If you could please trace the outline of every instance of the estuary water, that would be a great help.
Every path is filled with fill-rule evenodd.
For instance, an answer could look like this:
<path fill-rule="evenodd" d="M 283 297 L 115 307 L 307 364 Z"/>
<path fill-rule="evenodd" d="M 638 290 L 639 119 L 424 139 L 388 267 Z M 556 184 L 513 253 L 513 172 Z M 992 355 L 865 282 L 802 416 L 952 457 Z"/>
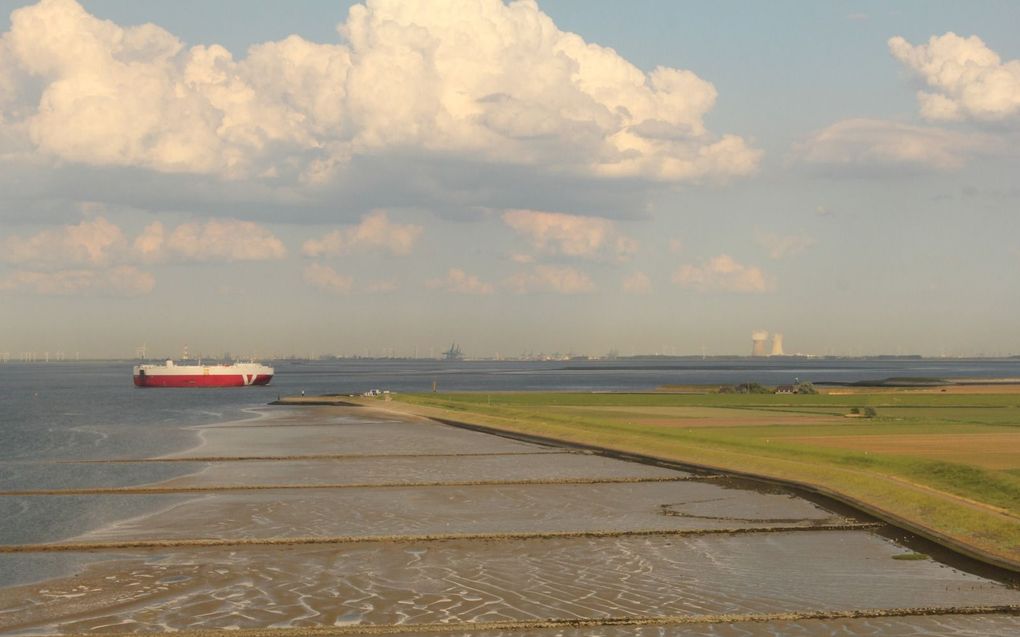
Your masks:
<path fill-rule="evenodd" d="M 984 378 L 1020 378 L 1020 358 L 1010 359 L 845 360 L 814 359 L 644 360 L 519 362 L 479 361 L 440 362 L 434 360 L 275 362 L 276 376 L 268 387 L 213 389 L 137 389 L 131 384 L 131 362 L 0 363 L 0 462 L 62 460 L 159 455 L 184 448 L 196 442 L 190 426 L 252 417 L 248 410 L 266 405 L 279 395 L 299 394 L 358 393 L 374 388 L 405 392 L 449 391 L 650 391 L 661 385 L 759 382 L 765 384 L 782 384 L 796 381 L 849 382 L 897 377 Z M 3 471 L 0 478 L 8 490 L 17 478 Z"/>
<path fill-rule="evenodd" d="M 200 443 L 195 426 L 257 418 L 260 409 L 279 395 L 364 392 L 375 387 L 399 392 L 430 391 L 434 385 L 441 391 L 648 391 L 665 384 L 730 383 L 848 382 L 896 377 L 1020 377 L 1020 359 L 838 360 L 818 359 L 632 360 L 523 362 L 475 361 L 448 362 L 416 360 L 373 361 L 351 360 L 275 363 L 276 375 L 270 386 L 227 389 L 136 389 L 131 382 L 131 362 L 0 363 L 0 491 L 127 486 L 165 481 L 196 470 L 180 463 L 152 464 L 89 462 L 96 460 L 145 458 L 183 451 Z M 63 540 L 167 505 L 167 498 L 63 497 L 39 498 L 0 496 L 0 545 Z"/>
<path fill-rule="evenodd" d="M 644 635 L 865 635 L 1003 637 L 1019 633 L 1020 591 L 935 561 L 899 560 L 909 549 L 848 513 L 829 509 L 785 491 L 474 432 L 379 410 L 349 407 L 265 407 L 279 395 L 354 393 L 376 388 L 399 392 L 474 390 L 650 391 L 663 384 L 837 382 L 898 377 L 1020 377 L 1020 361 L 629 360 L 549 362 L 336 361 L 279 363 L 271 386 L 230 389 L 135 389 L 129 362 L 0 364 L 0 544 L 17 551 L 0 551 L 0 633 L 25 635 L 92 632 L 335 626 L 505 622 L 538 628 L 548 618 L 566 621 L 630 617 L 635 626 L 593 629 L 606 637 Z M 639 627 L 663 617 L 685 618 L 664 632 Z M 788 613 L 786 624 L 760 621 L 771 613 Z M 753 617 L 734 629 L 732 616 Z"/>

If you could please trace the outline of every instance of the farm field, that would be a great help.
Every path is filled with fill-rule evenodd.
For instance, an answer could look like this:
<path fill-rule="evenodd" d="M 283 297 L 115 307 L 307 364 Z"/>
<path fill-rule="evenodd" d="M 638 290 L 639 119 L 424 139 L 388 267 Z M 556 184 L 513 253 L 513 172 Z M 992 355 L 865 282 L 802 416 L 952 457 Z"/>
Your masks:
<path fill-rule="evenodd" d="M 990 561 L 1000 560 L 1020 568 L 1020 394 L 1009 388 L 993 393 L 968 388 L 964 391 L 860 391 L 810 395 L 687 393 L 678 394 L 486 393 L 400 395 L 387 404 L 388 408 L 705 466 L 807 484 L 853 502 L 948 544 L 956 544 Z M 862 417 L 866 407 L 874 410 L 874 417 Z"/>

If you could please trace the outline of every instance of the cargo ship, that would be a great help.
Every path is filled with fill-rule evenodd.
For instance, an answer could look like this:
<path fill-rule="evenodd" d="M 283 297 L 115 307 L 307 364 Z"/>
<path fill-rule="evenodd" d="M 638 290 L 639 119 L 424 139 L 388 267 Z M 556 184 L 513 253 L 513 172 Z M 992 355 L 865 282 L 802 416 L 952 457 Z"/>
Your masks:
<path fill-rule="evenodd" d="M 236 387 L 269 384 L 274 374 L 274 368 L 257 363 L 239 363 L 204 365 L 186 364 L 178 365 L 172 360 L 166 360 L 163 365 L 144 364 L 135 366 L 133 370 L 134 385 L 138 387 Z"/>

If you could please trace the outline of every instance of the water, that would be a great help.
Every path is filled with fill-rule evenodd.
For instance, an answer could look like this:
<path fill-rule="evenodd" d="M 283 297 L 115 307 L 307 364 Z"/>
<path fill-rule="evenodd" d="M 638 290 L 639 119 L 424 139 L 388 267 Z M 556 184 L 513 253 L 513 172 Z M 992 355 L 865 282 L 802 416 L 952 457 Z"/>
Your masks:
<path fill-rule="evenodd" d="M 1020 359 L 988 360 L 691 360 L 528 362 L 351 361 L 287 362 L 275 364 L 277 374 L 270 386 L 227 389 L 136 389 L 131 382 L 131 365 L 125 362 L 0 364 L 0 490 L 134 485 L 165 480 L 196 470 L 186 464 L 88 464 L 74 461 L 158 456 L 187 449 L 200 442 L 193 426 L 251 418 L 278 395 L 362 392 L 375 387 L 399 392 L 430 391 L 434 382 L 440 391 L 508 391 L 539 390 L 586 391 L 647 391 L 664 384 L 761 382 L 774 385 L 799 380 L 847 382 L 896 376 L 953 377 L 1020 377 Z M 143 498 L 117 499 L 61 497 L 35 498 L 0 496 L 0 543 L 42 542 L 68 538 L 166 504 L 164 500 Z"/>
<path fill-rule="evenodd" d="M 438 452 L 516 450 L 520 443 L 442 427 L 352 420 L 337 426 L 342 414 L 264 407 L 279 395 L 361 392 L 374 387 L 400 392 L 476 390 L 648 391 L 662 384 L 844 382 L 898 376 L 1020 378 L 1020 360 L 844 361 L 816 360 L 535 362 L 338 361 L 279 364 L 272 386 L 231 389 L 135 389 L 129 363 L 0 364 L 0 492 L 0 544 L 151 538 L 232 537 L 512 530 L 529 531 L 761 525 L 767 520 L 830 515 L 801 500 L 693 482 L 586 485 L 431 486 L 200 494 L 17 496 L 9 492 L 21 489 L 59 489 L 147 484 L 357 483 L 549 476 L 658 475 L 666 470 L 542 448 L 503 457 L 428 457 Z M 0 554 L 0 627 L 13 610 L 42 608 L 42 616 L 75 614 L 64 606 L 96 597 L 89 623 L 66 625 L 75 630 L 145 620 L 153 627 L 186 627 L 199 616 L 203 627 L 232 626 L 251 608 L 288 608 L 288 622 L 405 621 L 413 616 L 423 621 L 475 620 L 474 608 L 502 605 L 512 618 L 639 613 L 723 612 L 1008 601 L 1017 597 L 997 584 L 929 562 L 892 561 L 891 556 L 907 550 L 869 532 L 810 533 L 736 536 L 556 539 L 529 544 L 450 542 L 395 551 L 375 545 L 252 550 L 184 549 L 117 554 L 79 552 Z M 756 634 L 864 634 L 853 630 L 906 635 L 1010 635 L 1020 627 L 1015 618 L 989 615 L 973 626 L 970 619 L 908 618 L 744 626 Z M 204 443 L 188 456 L 327 452 L 416 450 L 426 456 L 387 460 L 244 462 L 100 463 L 95 460 L 136 459 L 186 451 Z M 43 581 L 30 605 L 3 587 Z M 577 581 L 592 589 L 573 600 L 550 597 L 551 592 L 575 589 Z M 273 417 L 245 425 L 198 430 L 200 426 L 256 418 L 268 413 Z M 730 634 L 723 623 L 698 633 L 675 629 L 667 634 Z M 799 567 L 780 586 L 773 586 L 776 571 Z M 354 604 L 370 593 L 372 604 L 338 608 L 337 596 Z M 605 635 L 668 633 L 600 628 Z"/>

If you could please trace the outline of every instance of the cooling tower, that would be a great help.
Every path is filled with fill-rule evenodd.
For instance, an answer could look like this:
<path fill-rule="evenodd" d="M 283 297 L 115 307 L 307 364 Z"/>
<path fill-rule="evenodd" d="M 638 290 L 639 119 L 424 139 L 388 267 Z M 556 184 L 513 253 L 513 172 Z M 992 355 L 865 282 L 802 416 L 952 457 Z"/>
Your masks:
<path fill-rule="evenodd" d="M 784 356 L 783 347 L 783 335 L 779 333 L 774 333 L 772 340 L 772 346 L 770 356 Z"/>
<path fill-rule="evenodd" d="M 768 355 L 767 342 L 769 334 L 767 331 L 760 330 L 752 332 L 752 356 L 757 357 L 763 357 Z"/>

